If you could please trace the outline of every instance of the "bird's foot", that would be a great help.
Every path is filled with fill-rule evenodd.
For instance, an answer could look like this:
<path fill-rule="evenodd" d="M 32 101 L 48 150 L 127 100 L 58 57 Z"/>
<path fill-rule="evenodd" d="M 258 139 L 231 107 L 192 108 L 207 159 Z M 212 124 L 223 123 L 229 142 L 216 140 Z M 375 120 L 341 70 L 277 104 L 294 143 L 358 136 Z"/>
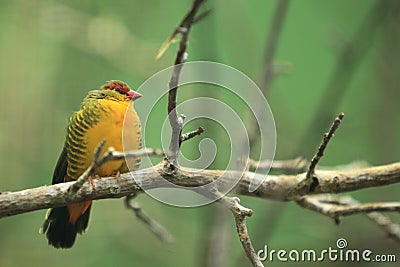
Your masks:
<path fill-rule="evenodd" d="M 94 177 L 91 176 L 89 177 L 88 181 L 92 186 L 93 190 L 97 189 L 96 188 L 94 182 L 94 178 L 96 179 L 101 177 L 98 175 L 94 175 Z"/>
<path fill-rule="evenodd" d="M 119 178 L 120 176 L 120 172 L 121 171 L 117 170 L 112 172 L 112 176 L 116 177 L 114 178 Z"/>

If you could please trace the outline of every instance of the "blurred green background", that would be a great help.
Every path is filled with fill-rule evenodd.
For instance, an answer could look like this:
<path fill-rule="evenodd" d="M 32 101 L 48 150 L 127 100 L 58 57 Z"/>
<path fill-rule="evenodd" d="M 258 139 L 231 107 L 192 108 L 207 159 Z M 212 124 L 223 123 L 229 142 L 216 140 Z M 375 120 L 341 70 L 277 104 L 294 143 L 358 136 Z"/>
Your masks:
<path fill-rule="evenodd" d="M 37 1 L 15 0 L 0 0 L 0 124 L 1 171 L 0 191 L 13 191 L 49 184 L 56 161 L 62 148 L 68 116 L 76 109 L 88 90 L 96 88 L 106 80 L 122 79 L 135 88 L 153 74 L 173 63 L 177 45 L 173 44 L 160 61 L 153 60 L 157 50 L 190 7 L 191 1 L 167 1 L 45 0 Z M 274 114 L 278 136 L 276 159 L 283 159 L 301 155 L 310 158 L 316 149 L 324 132 L 338 112 L 343 111 L 347 115 L 328 148 L 321 165 L 338 165 L 361 159 L 375 165 L 398 161 L 400 157 L 400 77 L 400 17 L 398 1 L 354 0 L 323 1 L 319 0 L 290 1 L 274 61 L 281 70 L 268 91 L 267 98 Z M 0 266 L 224 266 L 251 266 L 244 255 L 229 213 L 214 204 L 197 208 L 176 208 L 158 202 L 142 194 L 138 199 L 145 211 L 165 226 L 174 235 L 175 243 L 165 244 L 154 237 L 124 206 L 122 200 L 104 200 L 95 202 L 88 232 L 79 238 L 71 250 L 56 250 L 47 245 L 47 240 L 37 232 L 45 215 L 45 210 L 0 219 Z M 256 212 L 247 223 L 257 251 L 267 244 L 272 249 L 324 249 L 334 247 L 338 237 L 346 238 L 351 248 L 369 249 L 376 253 L 395 254 L 400 262 L 399 244 L 387 238 L 381 229 L 362 215 L 346 217 L 338 227 L 330 219 L 292 204 L 242 197 L 242 203 Z M 227 64 L 240 70 L 263 86 L 262 76 L 267 37 L 277 1 L 232 1 L 210 0 L 204 5 L 213 11 L 208 18 L 194 26 L 190 39 L 189 60 L 210 60 Z M 353 196 L 364 202 L 399 200 L 399 185 L 354 192 Z M 227 141 L 209 124 L 205 136 L 214 137 L 217 144 Z M 198 139 L 182 147 L 189 156 L 196 156 Z M 210 236 L 212 229 L 223 234 L 222 248 Z M 146 137 L 146 143 L 158 147 L 161 138 L 155 134 Z M 151 119 L 156 124 L 164 122 L 166 107 Z M 218 247 L 214 265 L 209 263 L 210 253 L 214 246 Z M 191 98 L 190 89 L 179 93 L 180 99 Z M 288 264 L 276 261 L 265 265 L 281 266 Z M 327 263 L 332 266 L 346 266 L 345 262 Z M 352 266 L 373 265 L 364 263 L 347 263 Z M 289 263 L 298 266 L 307 266 L 312 263 Z M 398 263 L 384 263 L 380 266 L 398 266 Z M 212 167 L 217 169 L 223 163 L 216 161 Z M 394 220 L 400 221 L 400 216 L 391 214 Z M 136 105 L 139 112 L 142 98 Z M 315 119 L 316 114 L 325 119 Z"/>

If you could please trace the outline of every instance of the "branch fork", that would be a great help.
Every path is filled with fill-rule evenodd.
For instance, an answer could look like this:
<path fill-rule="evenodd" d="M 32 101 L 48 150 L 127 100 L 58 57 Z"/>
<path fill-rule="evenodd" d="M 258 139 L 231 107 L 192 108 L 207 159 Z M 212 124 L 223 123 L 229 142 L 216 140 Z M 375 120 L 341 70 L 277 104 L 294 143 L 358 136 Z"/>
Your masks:
<path fill-rule="evenodd" d="M 176 109 L 177 93 L 179 83 L 179 79 L 184 62 L 186 62 L 188 56 L 186 52 L 191 28 L 194 23 L 204 18 L 209 13 L 208 11 L 196 17 L 198 11 L 204 0 L 194 0 L 191 8 L 167 40 L 161 47 L 156 57 L 156 58 L 160 58 L 167 49 L 172 41 L 179 32 L 181 38 L 178 51 L 176 57 L 173 70 L 169 84 L 168 107 L 168 116 L 172 131 L 171 140 L 167 159 L 169 162 L 171 167 L 178 166 L 178 158 L 183 137 L 182 136 L 182 132 L 185 116 L 182 114 L 178 114 Z"/>
<path fill-rule="evenodd" d="M 318 185 L 318 180 L 314 176 L 316 167 L 320 160 L 323 156 L 326 148 L 329 142 L 338 128 L 341 122 L 344 117 L 344 113 L 342 111 L 336 118 L 333 123 L 328 132 L 324 134 L 322 142 L 317 151 L 317 152 L 312 159 L 309 167 L 304 179 L 298 186 L 295 191 L 298 197 L 298 192 L 300 192 L 300 197 L 314 191 L 314 190 Z"/>

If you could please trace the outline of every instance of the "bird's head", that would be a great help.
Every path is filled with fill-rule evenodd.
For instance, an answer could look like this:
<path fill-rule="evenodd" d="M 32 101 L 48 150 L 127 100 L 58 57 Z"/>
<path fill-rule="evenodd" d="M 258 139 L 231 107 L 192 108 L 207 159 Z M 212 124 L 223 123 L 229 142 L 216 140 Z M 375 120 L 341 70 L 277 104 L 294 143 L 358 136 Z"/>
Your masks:
<path fill-rule="evenodd" d="M 108 97 L 120 98 L 130 100 L 134 100 L 139 98 L 143 95 L 139 93 L 130 89 L 130 87 L 125 83 L 121 81 L 117 80 L 109 80 L 111 81 L 107 81 L 107 83 L 103 84 L 100 88 L 103 94 L 105 94 L 107 98 Z"/>

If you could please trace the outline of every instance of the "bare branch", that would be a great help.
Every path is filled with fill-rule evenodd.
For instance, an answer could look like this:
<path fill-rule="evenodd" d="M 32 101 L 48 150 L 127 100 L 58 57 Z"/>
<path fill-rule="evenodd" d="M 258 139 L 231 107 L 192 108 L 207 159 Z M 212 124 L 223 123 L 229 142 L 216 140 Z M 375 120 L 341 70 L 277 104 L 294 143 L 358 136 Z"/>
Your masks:
<path fill-rule="evenodd" d="M 205 0 L 194 0 L 191 8 L 179 25 L 174 31 L 172 35 L 169 39 L 173 39 L 175 35 L 179 33 L 181 34 L 181 38 L 178 51 L 176 57 L 173 70 L 169 84 L 168 107 L 168 114 L 169 120 L 172 130 L 171 140 L 169 148 L 168 160 L 172 165 L 177 166 L 177 160 L 180 148 L 181 132 L 183 127 L 184 115 L 179 115 L 176 109 L 177 91 L 179 82 L 179 78 L 183 65 L 187 57 L 186 53 L 189 36 L 191 28 L 196 19 L 196 15 L 200 6 Z"/>
<path fill-rule="evenodd" d="M 334 213 L 338 216 L 345 216 L 362 213 L 375 212 L 373 211 L 382 212 L 392 212 L 396 211 L 399 212 L 400 210 L 400 202 L 386 202 L 384 203 L 366 203 L 362 204 L 343 207 L 336 207 L 333 212 L 332 210 L 330 213 Z"/>
<path fill-rule="evenodd" d="M 49 186 L 45 186 L 14 192 L 1 192 L 0 197 L 0 217 L 10 216 L 36 210 L 58 207 L 90 200 L 124 197 L 132 193 L 141 193 L 143 188 L 149 189 L 167 187 L 168 185 L 162 181 L 161 177 L 174 184 L 189 187 L 196 187 L 208 184 L 211 181 L 216 181 L 217 185 L 222 188 L 225 184 L 229 184 L 239 176 L 241 177 L 235 188 L 236 194 L 281 201 L 289 201 L 296 200 L 305 195 L 312 195 L 324 193 L 341 193 L 382 186 L 400 182 L 400 163 L 360 169 L 350 171 L 324 170 L 317 170 L 314 177 L 319 183 L 312 192 L 304 192 L 298 186 L 306 177 L 306 173 L 294 175 L 267 175 L 250 172 L 244 172 L 217 170 L 202 170 L 187 168 L 179 168 L 174 176 L 164 172 L 164 162 L 156 166 L 120 175 L 118 179 L 107 177 L 94 179 L 95 191 L 89 183 L 84 183 L 74 196 L 70 196 L 68 189 L 74 182 L 61 183 Z M 259 188 L 253 192 L 248 191 L 249 185 L 254 178 L 262 183 Z"/>
<path fill-rule="evenodd" d="M 199 128 L 195 130 L 182 135 L 181 134 L 181 139 L 180 141 L 181 143 L 185 141 L 189 140 L 195 137 L 196 136 L 201 135 L 204 131 L 205 130 L 201 127 L 199 127 Z"/>
<path fill-rule="evenodd" d="M 199 22 L 206 18 L 209 14 L 210 16 L 211 10 L 212 9 L 207 9 L 207 10 L 201 13 L 201 14 L 194 18 L 193 23 L 194 24 Z"/>
<path fill-rule="evenodd" d="M 246 221 L 246 217 L 252 216 L 252 210 L 244 207 L 240 204 L 240 199 L 237 197 L 229 197 L 222 194 L 219 190 L 219 188 L 215 187 L 211 190 L 205 189 L 200 187 L 196 188 L 196 192 L 205 196 L 211 199 L 217 199 L 217 201 L 227 208 L 233 213 L 235 221 L 237 232 L 241 243 L 246 254 L 250 260 L 253 266 L 259 267 L 263 267 L 263 265 L 255 252 L 254 248 L 247 230 Z"/>
<path fill-rule="evenodd" d="M 294 189 L 297 196 L 301 196 L 306 195 L 315 190 L 315 188 L 319 185 L 319 181 L 315 176 L 315 169 L 319 161 L 322 157 L 327 145 L 341 122 L 344 116 L 342 111 L 335 120 L 332 125 L 328 133 L 325 133 L 323 140 L 311 162 L 307 172 L 303 181 L 299 183 L 298 188 Z"/>
<path fill-rule="evenodd" d="M 388 237 L 400 243 L 400 225 L 392 222 L 390 218 L 376 211 L 385 212 L 400 212 L 400 202 L 370 203 L 361 204 L 350 196 L 340 197 L 329 195 L 319 195 L 317 196 L 306 196 L 297 201 L 298 204 L 303 207 L 320 213 L 333 219 L 336 223 L 340 222 L 341 217 L 355 214 L 364 213 L 371 220 L 380 226 L 388 235 Z"/>
<path fill-rule="evenodd" d="M 319 195 L 321 196 L 305 197 L 298 201 L 299 204 L 304 207 L 321 213 L 334 219 L 336 219 L 343 216 L 347 216 L 355 214 L 372 212 L 381 211 L 379 212 L 390 211 L 400 211 L 400 202 L 371 203 L 359 204 L 346 204 L 347 201 L 342 198 L 333 197 L 329 195 Z"/>
<path fill-rule="evenodd" d="M 74 182 L 62 183 L 49 186 L 45 186 L 14 192 L 3 192 L 0 196 L 0 217 L 10 216 L 36 210 L 59 207 L 90 200 L 123 197 L 133 193 L 142 193 L 142 187 L 147 189 L 164 187 L 169 186 L 160 180 L 160 176 L 173 184 L 190 187 L 195 187 L 208 184 L 212 181 L 217 181 L 218 186 L 223 186 L 237 180 L 238 176 L 242 177 L 234 189 L 237 194 L 281 201 L 289 201 L 296 200 L 305 195 L 328 193 L 336 194 L 392 184 L 400 182 L 400 162 L 392 164 L 347 171 L 327 171 L 317 170 L 314 177 L 319 183 L 312 192 L 305 192 L 298 186 L 306 177 L 305 173 L 294 175 L 267 175 L 250 172 L 244 172 L 217 170 L 202 170 L 187 168 L 179 168 L 175 176 L 164 172 L 164 162 L 153 167 L 123 174 L 117 179 L 113 177 L 106 177 L 92 180 L 97 190 L 93 190 L 92 186 L 84 183 L 81 189 L 72 197 L 67 190 Z M 254 192 L 248 192 L 249 185 L 253 179 L 262 181 L 260 187 Z M 139 185 L 137 181 L 141 181 Z"/>
<path fill-rule="evenodd" d="M 240 199 L 237 197 L 230 197 L 224 196 L 219 192 L 217 191 L 213 193 L 218 195 L 219 197 L 218 201 L 230 210 L 233 214 L 239 239 L 247 256 L 255 267 L 262 267 L 264 266 L 258 257 L 255 251 L 248 233 L 246 223 L 246 217 L 252 216 L 252 210 L 244 207 L 240 204 Z"/>
<path fill-rule="evenodd" d="M 386 234 L 387 232 L 387 236 L 395 241 L 400 243 L 400 225 L 394 222 L 387 216 L 379 212 L 370 212 L 365 214 L 368 218 L 382 228 L 382 229 Z M 347 203 L 350 205 L 355 205 L 359 204 L 359 202 L 353 198 L 349 196 L 347 198 Z"/>
<path fill-rule="evenodd" d="M 332 125 L 328 133 L 325 133 L 324 136 L 323 140 L 320 146 L 319 147 L 317 152 L 313 158 L 312 157 L 311 163 L 307 172 L 306 176 L 308 179 L 312 179 L 313 174 L 314 176 L 316 166 L 321 158 L 322 158 L 324 152 L 328 144 L 328 143 L 333 136 L 334 134 L 341 122 L 344 117 L 344 113 L 342 111 L 335 120 Z"/>
<path fill-rule="evenodd" d="M 160 240 L 164 242 L 170 243 L 174 240 L 173 239 L 172 235 L 161 225 L 146 214 L 144 213 L 142 209 L 138 203 L 133 201 L 133 199 L 138 195 L 134 194 L 129 194 L 125 199 L 125 203 L 127 208 L 131 209 L 135 214 L 135 216 L 149 228 L 151 232 L 157 236 Z"/>
<path fill-rule="evenodd" d="M 386 232 L 388 237 L 400 243 L 400 225 L 391 221 L 391 219 L 383 214 L 376 212 L 371 212 L 366 214 L 367 217 L 374 222 L 383 229 L 384 232 Z"/>
<path fill-rule="evenodd" d="M 172 42 L 180 32 L 181 34 L 183 30 L 184 32 L 184 27 L 181 27 L 182 23 L 188 18 L 186 16 L 181 22 L 178 27 L 177 26 L 167 39 L 162 45 L 159 49 L 155 58 L 157 60 L 161 58 L 169 47 Z M 201 21 L 205 18 L 211 13 L 211 9 L 208 9 L 193 19 L 192 23 L 190 24 L 194 25 L 196 23 Z M 201 4 L 200 2 L 199 6 Z M 192 8 L 193 10 L 193 5 Z"/>

